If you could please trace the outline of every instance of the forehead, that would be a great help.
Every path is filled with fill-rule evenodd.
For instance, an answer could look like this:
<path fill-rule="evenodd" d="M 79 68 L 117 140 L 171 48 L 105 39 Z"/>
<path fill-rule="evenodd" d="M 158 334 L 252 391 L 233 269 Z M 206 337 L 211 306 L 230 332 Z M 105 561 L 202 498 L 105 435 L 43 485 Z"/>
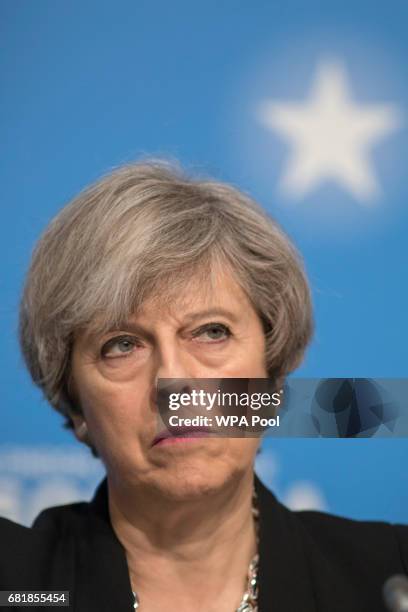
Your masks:
<path fill-rule="evenodd" d="M 182 278 L 170 278 L 142 303 L 140 308 L 132 316 L 138 319 L 151 319 L 169 315 L 179 319 L 191 314 L 207 311 L 225 315 L 229 314 L 238 317 L 243 311 L 247 312 L 252 306 L 244 290 L 230 270 L 218 267 L 213 269 L 206 275 L 193 275 Z"/>
<path fill-rule="evenodd" d="M 132 323 L 148 328 L 164 321 L 182 325 L 188 324 L 190 319 L 198 318 L 200 313 L 204 316 L 219 316 L 221 312 L 233 322 L 240 321 L 247 326 L 259 320 L 257 311 L 229 265 L 216 261 L 209 265 L 190 266 L 156 280 L 144 295 L 139 295 L 138 304 L 130 303 L 115 313 L 113 309 L 101 312 L 90 320 L 88 324 L 78 329 L 75 334 L 75 340 L 97 337 L 125 327 Z"/>

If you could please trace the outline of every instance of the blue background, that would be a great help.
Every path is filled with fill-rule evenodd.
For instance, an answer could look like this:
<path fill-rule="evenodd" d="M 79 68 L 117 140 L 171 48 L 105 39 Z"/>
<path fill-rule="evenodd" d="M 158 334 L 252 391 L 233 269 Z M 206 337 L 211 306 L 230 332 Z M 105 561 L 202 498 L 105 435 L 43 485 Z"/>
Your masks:
<path fill-rule="evenodd" d="M 1 160 L 0 166 L 2 237 L 0 326 L 1 427 L 0 432 L 0 512 L 27 521 L 39 505 L 89 494 L 100 475 L 95 461 L 84 456 L 62 424 L 30 382 L 19 354 L 16 335 L 19 295 L 34 243 L 52 216 L 84 186 L 113 167 L 146 155 L 176 157 L 188 168 L 231 182 L 255 196 L 281 223 L 303 254 L 313 293 L 316 323 L 315 339 L 297 375 L 319 377 L 408 377 L 407 321 L 408 305 L 407 272 L 408 187 L 405 174 L 408 155 L 407 3 L 403 1 L 373 2 L 253 1 L 131 1 L 99 2 L 89 0 L 18 2 L 3 0 L 0 6 Z M 258 122 L 253 108 L 265 98 L 301 102 L 307 99 L 318 63 L 332 57 L 345 64 L 355 104 L 393 103 L 405 118 L 400 128 L 371 147 L 370 159 L 383 193 L 374 206 L 364 206 L 340 185 L 326 182 L 300 200 L 288 204 L 276 188 L 288 154 L 287 144 Z M 408 522 L 408 488 L 406 484 L 407 440 L 267 440 L 259 459 L 258 472 L 286 503 L 295 507 L 312 505 L 352 517 Z"/>

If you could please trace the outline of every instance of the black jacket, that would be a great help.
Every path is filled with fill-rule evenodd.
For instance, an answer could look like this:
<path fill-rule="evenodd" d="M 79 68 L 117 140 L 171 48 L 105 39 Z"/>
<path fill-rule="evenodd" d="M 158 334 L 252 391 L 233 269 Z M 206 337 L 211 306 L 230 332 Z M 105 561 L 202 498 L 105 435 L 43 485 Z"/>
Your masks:
<path fill-rule="evenodd" d="M 408 527 L 376 522 L 358 522 L 316 512 L 292 512 L 282 506 L 256 477 L 260 518 L 259 611 L 267 612 L 385 612 L 381 592 L 384 581 L 395 573 L 408 573 Z M 106 480 L 103 480 L 91 503 L 78 503 L 44 510 L 36 519 L 32 528 L 23 527 L 6 519 L 0 519 L 0 590 L 70 590 L 70 607 L 60 609 L 78 612 L 132 612 L 133 599 L 124 550 L 113 532 L 109 519 Z"/>

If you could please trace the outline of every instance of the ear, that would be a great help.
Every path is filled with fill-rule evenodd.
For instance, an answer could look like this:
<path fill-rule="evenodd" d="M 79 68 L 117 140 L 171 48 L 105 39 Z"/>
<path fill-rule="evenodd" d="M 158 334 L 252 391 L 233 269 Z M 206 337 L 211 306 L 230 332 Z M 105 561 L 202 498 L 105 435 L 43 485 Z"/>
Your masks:
<path fill-rule="evenodd" d="M 73 430 L 74 434 L 78 441 L 84 444 L 91 450 L 93 457 L 99 458 L 99 454 L 94 445 L 91 438 L 89 433 L 87 424 L 84 417 L 78 413 L 74 413 L 70 412 L 70 416 L 73 426 Z"/>
<path fill-rule="evenodd" d="M 84 417 L 80 414 L 71 412 L 70 417 L 73 422 L 74 434 L 78 441 L 90 445 L 88 427 Z"/>

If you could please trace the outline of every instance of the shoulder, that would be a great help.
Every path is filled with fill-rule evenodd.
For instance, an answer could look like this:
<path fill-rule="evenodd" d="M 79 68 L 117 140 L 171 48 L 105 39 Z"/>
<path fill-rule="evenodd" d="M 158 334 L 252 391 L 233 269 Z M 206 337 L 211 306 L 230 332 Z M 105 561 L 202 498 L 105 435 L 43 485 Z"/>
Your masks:
<path fill-rule="evenodd" d="M 272 567 L 273 560 L 278 558 L 282 566 L 290 569 L 290 582 L 286 581 L 286 586 L 282 601 L 287 597 L 295 598 L 289 584 L 296 583 L 301 591 L 303 602 L 308 601 L 309 605 L 302 608 L 307 611 L 312 610 L 340 612 L 347 610 L 353 612 L 384 611 L 382 590 L 385 582 L 391 575 L 408 573 L 408 527 L 377 521 L 358 521 L 316 511 L 292 511 L 283 505 L 263 486 L 258 484 L 261 524 L 264 541 L 260 540 L 260 549 L 266 560 L 263 566 L 264 575 L 274 586 L 274 591 L 280 587 L 268 566 Z M 274 593 L 266 586 L 266 597 L 272 601 Z M 300 609 L 298 600 L 290 609 Z M 280 581 L 285 579 L 282 569 Z"/>
<path fill-rule="evenodd" d="M 392 563 L 399 562 L 403 571 L 408 571 L 408 526 L 391 524 L 386 522 L 374 521 L 362 521 L 349 519 L 326 513 L 314 511 L 299 511 L 292 513 L 302 527 L 322 553 L 327 557 L 337 559 L 340 563 L 342 559 L 352 564 L 354 558 L 359 564 L 363 561 L 372 566 L 378 563 L 382 567 L 388 562 Z"/>
<path fill-rule="evenodd" d="M 52 539 L 53 536 L 59 536 L 67 530 L 78 529 L 84 522 L 88 514 L 90 504 L 86 502 L 79 502 L 65 505 L 47 508 L 40 513 L 34 520 L 30 527 L 24 526 L 6 518 L 0 518 L 0 530 L 1 538 L 17 538 L 18 542 L 31 541 L 43 541 L 47 539 Z"/>
<path fill-rule="evenodd" d="M 408 574 L 408 527 L 382 522 L 353 520 L 319 512 L 293 512 L 293 517 L 300 527 L 304 553 L 316 591 L 316 598 L 323 602 L 322 609 L 332 601 L 334 596 L 343 603 L 343 608 L 353 610 L 385 610 L 382 604 L 384 583 L 395 574 Z"/>
<path fill-rule="evenodd" d="M 0 588 L 18 588 L 25 590 L 30 588 L 34 589 L 47 586 L 47 580 L 51 579 L 55 567 L 59 566 L 68 577 L 70 573 L 70 564 L 74 556 L 75 543 L 86 530 L 88 509 L 89 503 L 78 503 L 59 507 L 49 508 L 40 513 L 31 527 L 26 527 L 4 518 L 0 518 L 0 542 L 2 543 L 0 555 Z"/>
<path fill-rule="evenodd" d="M 290 517 L 289 521 L 300 536 L 302 553 L 313 590 L 318 610 L 349 610 L 353 612 L 384 611 L 383 596 L 384 585 L 388 578 L 397 574 L 406 574 L 408 569 L 408 527 L 377 521 L 357 521 L 320 512 L 307 511 L 293 512 L 286 510 Z"/>
<path fill-rule="evenodd" d="M 292 511 L 285 506 L 256 478 L 256 485 L 261 512 L 264 516 L 265 528 L 268 542 L 271 546 L 281 532 L 287 541 L 300 543 L 304 554 L 310 559 L 318 558 L 328 566 L 335 566 L 340 571 L 346 568 L 366 568 L 370 571 L 378 568 L 383 572 L 388 569 L 408 573 L 408 526 L 378 521 L 363 521 L 350 519 L 319 511 Z M 273 529 L 273 524 L 278 526 Z"/>

